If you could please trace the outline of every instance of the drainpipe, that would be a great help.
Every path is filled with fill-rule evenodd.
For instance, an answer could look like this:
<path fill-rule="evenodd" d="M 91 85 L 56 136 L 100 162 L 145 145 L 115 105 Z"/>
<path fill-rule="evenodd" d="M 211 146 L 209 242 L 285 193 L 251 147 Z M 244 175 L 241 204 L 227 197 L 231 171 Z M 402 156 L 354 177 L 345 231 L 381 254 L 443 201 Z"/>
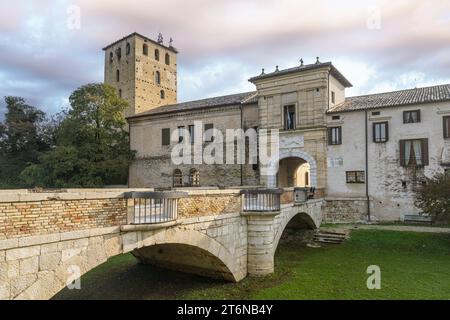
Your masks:
<path fill-rule="evenodd" d="M 242 131 L 243 129 L 243 106 L 241 102 L 240 107 L 240 127 Z M 243 165 L 241 160 L 240 169 L 240 183 L 242 187 L 243 185 Z M 244 162 L 245 160 L 245 138 L 243 142 L 244 144 Z M 242 137 L 241 138 L 242 140 Z"/>
<path fill-rule="evenodd" d="M 371 221 L 370 202 L 369 193 L 369 189 L 368 160 L 368 114 L 366 109 L 365 112 L 365 164 L 366 190 L 367 211 L 367 217 L 369 222 Z"/>

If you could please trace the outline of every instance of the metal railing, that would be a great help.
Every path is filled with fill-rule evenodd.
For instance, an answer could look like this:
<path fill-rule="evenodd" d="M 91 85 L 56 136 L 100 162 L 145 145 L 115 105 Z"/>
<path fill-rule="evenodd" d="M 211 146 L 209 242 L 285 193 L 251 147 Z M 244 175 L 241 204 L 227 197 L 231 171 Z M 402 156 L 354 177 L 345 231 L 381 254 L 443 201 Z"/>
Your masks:
<path fill-rule="evenodd" d="M 315 187 L 295 187 L 294 190 L 294 200 L 296 203 L 300 203 L 305 202 L 310 199 L 313 199 L 314 197 L 315 191 Z"/>
<path fill-rule="evenodd" d="M 185 192 L 168 191 L 166 192 L 128 192 L 123 195 L 128 200 L 128 224 L 154 224 L 167 222 L 177 220 L 177 211 L 178 199 L 188 196 Z"/>
<path fill-rule="evenodd" d="M 283 191 L 282 189 L 246 189 L 240 191 L 243 196 L 243 201 L 242 210 L 245 212 L 251 211 L 252 212 L 261 212 L 280 211 L 280 197 Z"/>

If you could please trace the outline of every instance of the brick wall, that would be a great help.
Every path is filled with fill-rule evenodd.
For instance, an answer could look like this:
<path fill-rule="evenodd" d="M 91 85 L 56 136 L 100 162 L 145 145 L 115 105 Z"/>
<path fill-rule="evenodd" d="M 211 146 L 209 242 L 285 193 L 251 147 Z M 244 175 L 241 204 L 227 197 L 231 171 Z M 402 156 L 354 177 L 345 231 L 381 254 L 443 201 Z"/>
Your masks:
<path fill-rule="evenodd" d="M 210 215 L 214 215 L 230 213 L 239 213 L 241 210 L 241 197 L 239 193 L 234 193 L 232 194 L 205 194 L 191 195 L 187 198 L 183 198 L 178 201 L 178 217 L 181 218 Z"/>

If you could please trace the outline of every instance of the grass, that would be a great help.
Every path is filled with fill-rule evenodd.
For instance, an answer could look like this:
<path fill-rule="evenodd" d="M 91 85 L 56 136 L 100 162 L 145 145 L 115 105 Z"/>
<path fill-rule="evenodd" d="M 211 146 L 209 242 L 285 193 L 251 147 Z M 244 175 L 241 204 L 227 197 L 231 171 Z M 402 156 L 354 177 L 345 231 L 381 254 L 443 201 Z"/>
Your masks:
<path fill-rule="evenodd" d="M 248 277 L 238 283 L 230 283 L 198 277 L 137 264 L 132 256 L 124 255 L 114 258 L 83 276 L 81 281 L 82 290 L 63 290 L 54 298 L 61 299 L 241 299 L 450 299 L 450 234 L 444 234 L 366 230 L 352 231 L 352 237 L 342 245 L 330 245 L 319 248 L 300 247 L 293 244 L 280 244 L 275 257 L 275 273 L 266 277 L 256 278 Z M 368 276 L 366 270 L 369 265 L 378 265 L 381 269 L 381 290 L 367 290 L 366 283 Z"/>

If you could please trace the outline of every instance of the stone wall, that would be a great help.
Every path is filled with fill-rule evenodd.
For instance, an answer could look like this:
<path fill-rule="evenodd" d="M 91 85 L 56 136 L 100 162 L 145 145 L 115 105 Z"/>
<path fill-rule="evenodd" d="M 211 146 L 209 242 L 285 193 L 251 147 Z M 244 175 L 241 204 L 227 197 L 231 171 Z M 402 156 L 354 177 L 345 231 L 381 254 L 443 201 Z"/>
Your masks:
<path fill-rule="evenodd" d="M 367 200 L 364 198 L 326 198 L 325 205 L 323 208 L 323 223 L 343 223 L 367 221 Z"/>

